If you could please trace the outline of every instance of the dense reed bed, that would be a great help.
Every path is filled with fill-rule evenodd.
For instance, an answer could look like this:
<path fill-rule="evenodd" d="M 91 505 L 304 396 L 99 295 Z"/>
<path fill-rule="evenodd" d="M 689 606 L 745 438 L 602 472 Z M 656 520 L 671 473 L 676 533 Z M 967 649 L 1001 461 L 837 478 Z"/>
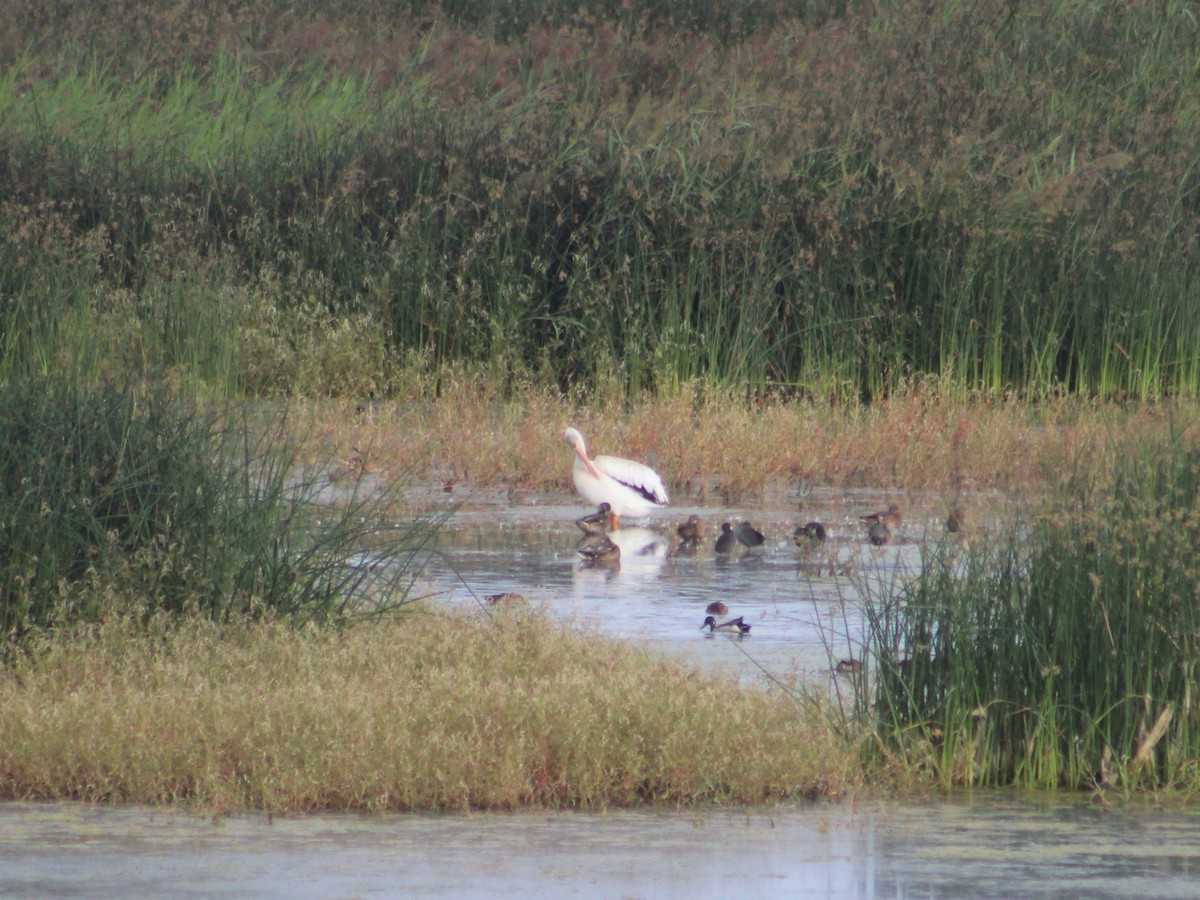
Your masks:
<path fill-rule="evenodd" d="M 793 695 L 705 682 L 686 668 L 522 616 L 474 621 L 405 612 L 371 629 L 316 629 L 359 608 L 367 570 L 345 562 L 375 538 L 389 500 L 357 494 L 315 528 L 314 505 L 342 457 L 344 478 L 430 471 L 454 486 L 564 487 L 568 473 L 560 429 L 574 420 L 599 448 L 655 461 L 683 494 L 704 498 L 784 483 L 1004 489 L 1025 504 L 1014 527 L 935 549 L 921 573 L 872 599 L 874 651 L 856 726 L 877 731 L 872 772 L 931 772 L 945 783 L 1192 785 L 1196 752 L 1195 667 L 1196 395 L 1200 386 L 1198 25 L 1190 3 L 808 3 L 432 4 L 38 3 L 0 0 L 0 484 L 0 621 L 8 648 L 0 675 L 0 794 L 285 809 L 421 809 L 761 801 L 838 792 L 855 779 L 858 746 Z M 190 398 L 287 397 L 333 416 L 298 450 Z M 405 605 L 407 568 L 429 531 L 421 525 L 391 555 L 393 580 L 370 599 Z"/>
<path fill-rule="evenodd" d="M 822 710 L 799 708 L 785 693 L 734 687 L 725 678 L 702 678 L 690 667 L 552 623 L 542 614 L 512 614 L 472 618 L 410 613 L 400 620 L 344 632 L 265 625 L 224 629 L 194 621 L 168 628 L 115 623 L 42 641 L 0 674 L 0 798 L 73 798 L 102 802 L 189 803 L 216 810 L 455 810 L 536 807 L 593 809 L 637 803 L 758 803 L 838 794 L 856 781 L 855 765 Z"/>
<path fill-rule="evenodd" d="M 257 423 L 244 413 L 200 405 L 181 396 L 172 385 L 82 387 L 68 378 L 54 377 L 3 385 L 0 392 L 0 655 L 42 630 L 123 615 L 184 614 L 224 622 L 267 617 L 300 623 L 338 623 L 406 601 L 407 588 L 437 521 L 408 520 L 402 529 L 388 523 L 396 497 L 391 486 L 358 491 L 355 476 L 348 476 L 337 503 L 327 494 L 330 468 L 301 466 L 295 445 L 278 433 L 280 419 Z M 369 546 L 371 565 L 353 564 Z"/>
<path fill-rule="evenodd" d="M 1194 435 L 1174 433 L 1157 442 L 1129 441 L 1107 480 L 1086 468 L 1072 471 L 1048 508 L 1006 524 L 995 533 L 954 536 L 929 554 L 920 573 L 879 593 L 870 604 L 875 696 L 873 709 L 862 711 L 877 723 L 885 754 L 897 754 L 908 765 L 928 766 L 944 783 L 1009 784 L 1044 787 L 1178 787 L 1194 792 L 1200 748 L 1200 708 L 1196 697 L 1199 575 L 1193 550 L 1200 527 L 1200 464 Z"/>
<path fill-rule="evenodd" d="M 54 18 L 26 3 L 7 0 L 0 88 L 0 331 L 3 377 L 74 363 L 82 371 L 171 369 L 218 393 L 394 394 L 412 372 L 440 374 L 451 361 L 474 365 L 504 391 L 534 383 L 634 397 L 700 380 L 790 396 L 879 398 L 934 373 L 964 392 L 1152 397 L 1195 392 L 1200 379 L 1200 315 L 1193 300 L 1197 261 L 1197 26 L 1188 3 L 1018 4 L 948 0 L 926 4 L 740 4 L 737 18 L 722 5 L 518 5 L 476 19 L 464 4 L 255 6 L 196 3 L 183 12 L 139 4 L 62 6 Z"/>

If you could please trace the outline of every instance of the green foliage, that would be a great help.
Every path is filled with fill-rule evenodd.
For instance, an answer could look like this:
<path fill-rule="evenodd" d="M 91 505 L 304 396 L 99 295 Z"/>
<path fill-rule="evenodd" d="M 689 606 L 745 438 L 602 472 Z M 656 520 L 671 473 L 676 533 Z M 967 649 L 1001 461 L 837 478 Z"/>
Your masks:
<path fill-rule="evenodd" d="M 42 372 L 69 359 L 85 370 L 181 371 L 217 392 L 350 394 L 390 388 L 407 368 L 479 363 L 518 381 L 530 375 L 568 388 L 609 383 L 630 394 L 699 380 L 813 396 L 876 398 L 936 373 L 973 392 L 1152 397 L 1200 388 L 1200 313 L 1192 299 L 1200 255 L 1195 225 L 1200 149 L 1197 25 L 1188 3 L 890 4 L 867 16 L 838 3 L 688 4 L 319 4 L 293 9 L 204 2 L 181 10 L 61 5 L 57 19 L 8 0 L 25 39 L 0 68 L 0 335 L 6 348 L 0 373 Z M 141 33 L 154 58 L 132 53 L 129 36 Z"/>
<path fill-rule="evenodd" d="M 340 510 L 316 504 L 329 479 L 324 471 L 305 476 L 290 448 L 263 426 L 262 432 L 187 401 L 167 387 L 133 388 L 109 384 L 94 389 L 77 387 L 69 378 L 49 377 L 5 385 L 0 392 L 0 599 L 0 637 L 17 642 L 38 629 L 98 619 L 113 613 L 191 613 L 217 621 L 269 615 L 298 621 L 329 622 L 405 600 L 403 586 L 413 570 L 413 550 L 429 538 L 420 527 L 388 541 L 371 540 L 389 496 L 387 490 L 367 501 L 353 494 Z M 376 544 L 369 566 L 351 564 L 368 540 Z"/>
<path fill-rule="evenodd" d="M 1102 489 L 1094 472 L 1076 472 L 1063 482 L 1057 506 L 997 535 L 976 535 L 968 549 L 949 542 L 935 549 L 912 581 L 875 597 L 870 606 L 875 711 L 886 747 L 908 760 L 928 763 L 948 782 L 1078 788 L 1095 784 L 1108 758 L 1113 776 L 1128 785 L 1192 784 L 1200 737 L 1197 643 L 1200 638 L 1200 572 L 1193 552 L 1200 529 L 1200 456 L 1193 438 L 1180 435 L 1162 446 L 1129 445 L 1119 459 L 1114 480 Z"/>

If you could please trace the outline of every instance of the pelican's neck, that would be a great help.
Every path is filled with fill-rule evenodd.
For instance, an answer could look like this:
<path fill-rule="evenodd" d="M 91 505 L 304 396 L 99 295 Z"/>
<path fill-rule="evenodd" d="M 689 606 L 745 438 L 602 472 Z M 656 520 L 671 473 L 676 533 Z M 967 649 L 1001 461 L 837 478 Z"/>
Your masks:
<path fill-rule="evenodd" d="M 575 446 L 575 450 L 578 458 L 596 480 L 601 480 L 601 474 L 591 459 L 587 456 L 586 448 L 581 439 Z"/>

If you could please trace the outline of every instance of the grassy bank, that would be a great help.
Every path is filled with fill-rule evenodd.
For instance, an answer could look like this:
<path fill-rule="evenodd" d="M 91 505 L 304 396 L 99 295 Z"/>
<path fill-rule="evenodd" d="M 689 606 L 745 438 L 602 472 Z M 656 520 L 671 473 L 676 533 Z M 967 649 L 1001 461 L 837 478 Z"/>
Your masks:
<path fill-rule="evenodd" d="M 501 391 L 534 384 L 636 396 L 700 380 L 790 396 L 878 399 L 933 374 L 962 391 L 1037 396 L 1062 389 L 1105 398 L 1195 394 L 1200 384 L 1200 318 L 1192 301 L 1200 248 L 1194 225 L 1199 149 L 1195 21 L 1188 3 L 1019 5 L 946 0 L 928 4 L 740 4 L 738 17 L 714 6 L 519 4 L 477 19 L 463 4 L 382 6 L 198 4 L 186 14 L 133 2 L 97 15 L 91 6 L 64 4 L 52 20 L 36 4 L 7 0 L 0 9 L 14 26 L 1 45 L 0 292 L 1 377 L 75 363 L 85 372 L 174 370 L 207 390 L 248 394 L 394 394 L 413 372 L 440 380 L 448 363 L 478 366 Z"/>
<path fill-rule="evenodd" d="M 346 604 L 367 576 L 344 561 L 374 536 L 377 508 L 356 505 L 363 475 L 399 487 L 410 474 L 450 488 L 568 489 L 564 424 L 580 425 L 594 449 L 653 462 L 679 499 L 729 500 L 784 484 L 1003 492 L 1005 501 L 1035 496 L 1017 530 L 932 559 L 921 579 L 877 600 L 881 703 L 863 711 L 885 760 L 953 782 L 1083 784 L 1105 759 L 1127 784 L 1185 783 L 1196 746 L 1192 546 L 1200 381 L 1197 26 L 1190 3 L 1022 4 L 944 0 L 923 4 L 511 4 L 482 16 L 469 4 L 105 4 L 0 3 L 0 272 L 0 417 L 0 620 L 12 665 L 0 671 L 0 785 L 8 795 L 195 802 L 219 808 L 407 809 L 757 801 L 838 791 L 857 776 L 825 718 L 778 695 L 706 684 L 679 666 L 533 620 L 486 622 L 411 615 L 366 631 L 305 631 L 307 622 L 346 624 Z M 202 399 L 289 398 L 295 450 L 237 429 Z M 338 527 L 311 527 L 328 480 L 351 489 Z M 198 618 L 164 629 L 161 616 Z"/>
<path fill-rule="evenodd" d="M 387 623 L 343 632 L 264 625 L 222 628 L 193 622 L 162 630 L 119 623 L 46 639 L 0 673 L 0 796 L 7 798 L 70 798 L 103 802 L 189 803 L 220 810 L 453 810 L 537 807 L 594 809 L 636 803 L 757 803 L 839 794 L 860 777 L 854 759 L 821 710 L 803 708 L 786 695 L 700 675 L 687 666 L 600 637 L 576 633 L 535 614 L 461 617 L 417 613 Z"/>

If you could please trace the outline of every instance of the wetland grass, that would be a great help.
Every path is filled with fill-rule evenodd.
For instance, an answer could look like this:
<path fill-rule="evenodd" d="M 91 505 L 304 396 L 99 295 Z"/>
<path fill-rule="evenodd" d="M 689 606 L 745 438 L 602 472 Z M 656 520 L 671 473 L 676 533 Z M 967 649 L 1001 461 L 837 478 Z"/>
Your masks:
<path fill-rule="evenodd" d="M 1121 784 L 1130 789 L 1167 787 L 1195 791 L 1200 735 L 1196 643 L 1200 630 L 1200 574 L 1193 551 L 1200 528 L 1200 465 L 1194 436 L 1177 432 L 1164 441 L 1126 440 L 1115 455 L 1111 478 L 1100 478 L 1095 470 L 1075 470 L 1048 505 L 964 549 L 953 536 L 932 550 L 919 573 L 869 602 L 871 651 L 875 662 L 874 709 L 859 711 L 877 721 L 885 754 L 898 754 L 909 765 L 929 766 L 944 783 L 1081 788 Z"/>
<path fill-rule="evenodd" d="M 450 479 L 463 488 L 522 490 L 571 490 L 570 457 L 565 457 L 560 433 L 574 422 L 598 447 L 619 448 L 621 456 L 649 460 L 666 478 L 671 496 L 698 500 L 750 498 L 793 486 L 894 487 L 915 490 L 1002 492 L 1015 496 L 1035 496 L 1056 487 L 1064 471 L 1092 469 L 1099 476 L 1109 471 L 1120 441 L 1129 435 L 1160 442 L 1174 426 L 1200 434 L 1200 405 L 1183 399 L 1154 404 L 1086 402 L 1063 394 L 1033 403 L 960 394 L 940 380 L 923 382 L 903 394 L 869 404 L 820 404 L 774 400 L 747 401 L 742 393 L 695 382 L 666 395 L 645 396 L 626 406 L 611 395 L 576 393 L 564 398 L 554 387 L 529 385 L 516 398 L 478 369 L 453 367 L 441 374 L 438 400 L 429 400 L 427 383 L 415 383 L 403 402 L 376 402 L 371 417 L 357 414 L 354 403 L 343 401 L 297 401 L 298 419 L 314 423 L 302 449 L 306 459 L 348 452 L 351 446 L 371 447 L 367 469 L 386 478 L 400 471 L 436 483 Z"/>
<path fill-rule="evenodd" d="M 476 366 L 515 393 L 528 383 L 613 392 L 628 401 L 699 380 L 750 394 L 854 402 L 897 394 L 933 375 L 965 394 L 1040 399 L 1064 390 L 1108 399 L 1194 395 L 1200 386 L 1200 325 L 1191 290 L 1200 266 L 1195 220 L 1200 74 L 1194 64 L 1196 25 L 1186 5 L 1053 3 L 1016 8 L 953 0 L 872 10 L 837 3 L 739 5 L 737 27 L 709 8 L 522 6 L 481 24 L 460 5 L 413 4 L 415 19 L 397 19 L 393 6 L 310 3 L 311 18 L 269 3 L 272 13 L 199 4 L 188 27 L 152 5 L 133 3 L 101 26 L 81 7 L 53 20 L 6 0 L 14 27 L 0 71 L 0 209 L 1 376 L 27 375 L 70 360 L 82 369 L 146 372 L 176 366 L 216 393 L 392 396 L 414 372 L 439 382 L 450 365 Z M 131 53 L 130 34 L 144 34 L 155 59 Z"/>
<path fill-rule="evenodd" d="M 12 795 L 192 801 L 222 808 L 491 808 L 768 799 L 831 790 L 844 778 L 791 769 L 771 730 L 835 764 L 850 754 L 753 691 L 742 707 L 663 661 L 629 663 L 698 705 L 600 688 L 613 668 L 540 621 L 489 629 L 528 655 L 486 657 L 470 622 L 415 616 L 379 626 L 391 641 L 461 632 L 488 684 L 440 657 L 504 733 L 441 684 L 439 709 L 422 708 L 435 663 L 406 674 L 408 690 L 315 668 L 344 641 L 377 660 L 368 633 L 280 629 L 243 620 L 339 621 L 368 576 L 343 562 L 372 536 L 380 517 L 357 505 L 330 530 L 309 528 L 325 470 L 296 485 L 294 457 L 167 393 L 155 400 L 71 386 L 111 384 L 114 374 L 184 386 L 195 397 L 379 398 L 368 417 L 335 403 L 332 423 L 303 447 L 304 460 L 354 454 L 360 476 L 432 471 L 449 483 L 541 489 L 567 486 L 560 434 L 566 422 L 673 475 L 682 496 L 726 498 L 779 483 L 1011 489 L 1034 495 L 1074 471 L 1076 501 L 990 544 L 936 552 L 921 577 L 876 605 L 878 718 L 885 757 L 952 781 L 1082 785 L 1103 760 L 1126 784 L 1183 782 L 1196 746 L 1187 540 L 1193 533 L 1186 441 L 1159 440 L 1177 423 L 1193 437 L 1200 377 L 1196 211 L 1200 102 L 1193 12 L 1181 3 L 992 5 L 952 0 L 871 10 L 840 3 L 552 7 L 530 1 L 482 21 L 463 4 L 358 4 L 191 4 L 186 11 L 129 3 L 101 22 L 84 3 L 47 18 L 41 4 L 1 0 L 0 60 L 0 376 L 5 392 L 3 611 L 5 635 L 38 646 L 5 668 L 0 773 Z M 143 656 L 142 696 L 195 668 L 185 643 L 226 661 L 234 696 L 220 709 L 178 690 L 145 718 L 110 669 L 114 641 Z M 557 706 L 540 668 L 556 641 L 596 668 L 565 679 Z M 252 700 L 289 682 L 271 655 L 314 668 L 306 696 L 270 694 L 279 716 Z M 172 624 L 159 659 L 148 640 L 165 611 L 209 620 Z M 149 630 L 122 636 L 114 614 L 132 605 Z M 56 701 L 21 705 L 20 688 L 44 683 Z M 744 728 L 707 746 L 700 732 L 727 720 Z M 513 674 L 530 665 L 545 689 L 525 692 Z M 80 620 L 101 623 L 95 632 L 45 633 Z M 55 667 L 84 674 L 54 688 Z M 406 725 L 392 733 L 373 702 Z M 662 721 L 692 742 L 678 751 Z M 113 703 L 88 704 L 92 683 Z M 106 736 L 93 746 L 75 720 Z"/>
<path fill-rule="evenodd" d="M 490 617 L 437 614 L 411 608 L 399 616 L 345 631 L 264 623 L 227 625 L 156 617 L 147 625 L 116 621 L 39 638 L 0 672 L 0 798 L 70 798 L 96 802 L 183 803 L 224 811 L 260 809 L 288 812 L 328 810 L 402 811 L 540 808 L 600 809 L 633 804 L 744 804 L 838 795 L 857 782 L 858 768 L 823 712 L 802 708 L 786 695 L 697 671 L 681 663 L 550 621 L 545 615 L 503 610 Z"/>
<path fill-rule="evenodd" d="M 296 621 L 336 622 L 380 605 L 404 602 L 424 533 L 418 524 L 392 538 L 374 537 L 396 497 L 391 489 L 345 490 L 342 504 L 318 503 L 330 480 L 325 468 L 304 469 L 274 420 L 255 427 L 244 411 L 213 408 L 185 398 L 173 385 L 103 385 L 89 389 L 66 376 L 0 384 L 0 635 L 6 645 L 21 642 L 39 630 L 106 618 L 118 612 L 192 614 L 219 622 L 263 615 Z M 374 574 L 346 561 L 373 543 Z M 364 603 L 363 592 L 369 579 L 378 603 Z"/>

